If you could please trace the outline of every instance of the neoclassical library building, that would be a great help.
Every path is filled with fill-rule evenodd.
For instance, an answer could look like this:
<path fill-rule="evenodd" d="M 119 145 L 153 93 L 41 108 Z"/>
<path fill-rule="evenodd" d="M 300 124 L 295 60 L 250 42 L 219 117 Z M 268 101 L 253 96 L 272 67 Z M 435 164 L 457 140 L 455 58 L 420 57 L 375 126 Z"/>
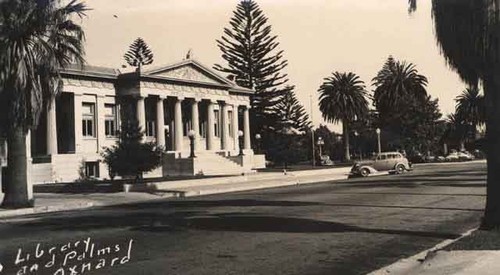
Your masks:
<path fill-rule="evenodd" d="M 251 143 L 249 111 L 251 90 L 239 86 L 194 59 L 186 59 L 178 63 L 149 70 L 122 73 L 117 69 L 89 66 L 70 67 L 61 72 L 63 79 L 63 89 L 50 109 L 42 116 L 38 127 L 30 135 L 32 164 L 31 175 L 33 183 L 66 182 L 76 181 L 83 172 L 88 177 L 106 179 L 110 177 L 106 166 L 102 161 L 101 153 L 104 148 L 114 145 L 117 141 L 121 122 L 131 117 L 136 118 L 144 132 L 144 140 L 154 142 L 166 149 L 161 167 L 149 173 L 144 177 L 158 177 L 182 175 L 227 175 L 248 173 L 265 166 L 265 156 L 254 154 Z"/>

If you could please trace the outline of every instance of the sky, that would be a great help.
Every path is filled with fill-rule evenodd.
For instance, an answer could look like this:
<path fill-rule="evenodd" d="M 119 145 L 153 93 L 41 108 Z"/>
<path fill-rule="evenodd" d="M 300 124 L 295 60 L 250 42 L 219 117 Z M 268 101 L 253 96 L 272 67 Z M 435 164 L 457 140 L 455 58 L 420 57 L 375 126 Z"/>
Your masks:
<path fill-rule="evenodd" d="M 324 79 L 336 71 L 356 73 L 366 84 L 368 92 L 372 91 L 371 81 L 390 54 L 398 60 L 405 60 L 416 65 L 417 70 L 429 79 L 428 93 L 439 100 L 440 109 L 444 115 L 454 112 L 454 99 L 465 87 L 456 74 L 447 67 L 435 39 L 431 11 L 431 1 L 419 1 L 418 12 L 408 15 L 408 0 L 256 0 L 272 27 L 272 34 L 277 35 L 277 40 L 289 64 L 285 72 L 289 77 L 289 84 L 296 86 L 296 94 L 308 113 L 312 115 L 314 125 L 325 124 L 318 108 L 318 89 Z M 216 43 L 225 29 L 239 0 L 84 0 L 90 9 L 82 22 L 86 35 L 86 59 L 89 64 L 118 68 L 126 64 L 122 56 L 136 37 L 142 37 L 148 44 L 155 55 L 153 67 L 181 61 L 191 48 L 193 58 L 210 67 L 214 64 L 226 64 Z M 339 126 L 328 124 L 331 129 L 338 130 Z"/>

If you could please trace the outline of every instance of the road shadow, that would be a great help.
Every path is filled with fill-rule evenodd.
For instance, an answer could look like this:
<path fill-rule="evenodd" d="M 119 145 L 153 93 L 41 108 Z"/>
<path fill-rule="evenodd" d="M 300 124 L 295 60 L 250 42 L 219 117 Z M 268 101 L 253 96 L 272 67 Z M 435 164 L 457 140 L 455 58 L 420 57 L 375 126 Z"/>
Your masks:
<path fill-rule="evenodd" d="M 155 209 L 159 208 L 163 209 L 182 208 L 197 208 L 220 207 L 253 207 L 258 206 L 267 207 L 287 207 L 310 206 L 321 205 L 321 203 L 314 202 L 292 201 L 278 201 L 246 199 L 235 199 L 231 200 L 185 200 L 163 201 L 149 202 L 133 204 L 123 205 L 109 206 L 106 208 L 135 209 L 139 210 L 150 209 Z"/>
<path fill-rule="evenodd" d="M 217 214 L 212 214 L 202 211 L 187 211 L 170 213 L 152 212 L 127 213 L 125 210 L 123 213 L 110 213 L 103 215 L 98 214 L 74 217 L 58 217 L 27 221 L 19 224 L 19 226 L 33 230 L 44 229 L 54 231 L 86 231 L 100 229 L 120 228 L 135 231 L 161 234 L 191 230 L 220 231 L 266 233 L 366 233 L 400 235 L 446 239 L 457 238 L 457 234 L 446 232 L 422 231 L 398 229 L 390 229 L 366 228 L 329 221 L 324 221 L 302 218 L 269 216 L 252 213 L 242 213 L 238 212 Z"/>
<path fill-rule="evenodd" d="M 444 232 L 421 231 L 390 229 L 366 228 L 335 222 L 331 222 L 308 219 L 287 217 L 243 215 L 233 215 L 222 214 L 202 217 L 193 217 L 178 221 L 179 223 L 175 225 L 190 229 L 213 231 L 222 231 L 254 233 L 350 233 L 368 233 L 415 236 L 444 239 L 451 239 L 459 237 L 459 234 Z"/>

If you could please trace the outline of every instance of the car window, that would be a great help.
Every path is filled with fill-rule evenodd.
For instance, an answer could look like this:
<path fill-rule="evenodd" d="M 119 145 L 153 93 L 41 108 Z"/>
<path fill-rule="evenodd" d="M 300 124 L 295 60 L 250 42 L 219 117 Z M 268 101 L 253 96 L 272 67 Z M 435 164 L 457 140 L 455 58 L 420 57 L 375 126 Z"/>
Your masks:
<path fill-rule="evenodd" d="M 387 155 L 380 155 L 380 160 L 384 160 L 387 159 Z"/>

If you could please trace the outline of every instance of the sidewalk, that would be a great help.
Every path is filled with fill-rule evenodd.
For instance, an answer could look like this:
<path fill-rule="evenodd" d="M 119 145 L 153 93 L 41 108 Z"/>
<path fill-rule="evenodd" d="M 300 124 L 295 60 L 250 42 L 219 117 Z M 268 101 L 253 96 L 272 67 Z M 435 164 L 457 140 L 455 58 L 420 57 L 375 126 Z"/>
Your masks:
<path fill-rule="evenodd" d="M 15 216 L 51 212 L 84 209 L 94 207 L 116 205 L 151 201 L 174 197 L 186 197 L 253 190 L 313 183 L 323 182 L 346 179 L 351 167 L 336 168 L 316 170 L 309 170 L 289 172 L 285 173 L 281 172 L 275 172 L 259 173 L 241 176 L 196 179 L 147 183 L 142 185 L 135 185 L 131 186 L 131 192 L 70 194 L 66 193 L 35 193 L 35 208 L 10 210 L 0 209 L 0 219 Z M 0 200 L 4 195 L 0 193 Z"/>
<path fill-rule="evenodd" d="M 438 274 L 451 275 L 486 274 L 500 274 L 500 232 L 496 231 L 483 231 L 474 229 L 455 240 L 448 240 L 441 243 L 430 249 L 405 259 L 402 259 L 390 265 L 370 273 L 372 275 L 392 274 L 427 275 Z"/>

